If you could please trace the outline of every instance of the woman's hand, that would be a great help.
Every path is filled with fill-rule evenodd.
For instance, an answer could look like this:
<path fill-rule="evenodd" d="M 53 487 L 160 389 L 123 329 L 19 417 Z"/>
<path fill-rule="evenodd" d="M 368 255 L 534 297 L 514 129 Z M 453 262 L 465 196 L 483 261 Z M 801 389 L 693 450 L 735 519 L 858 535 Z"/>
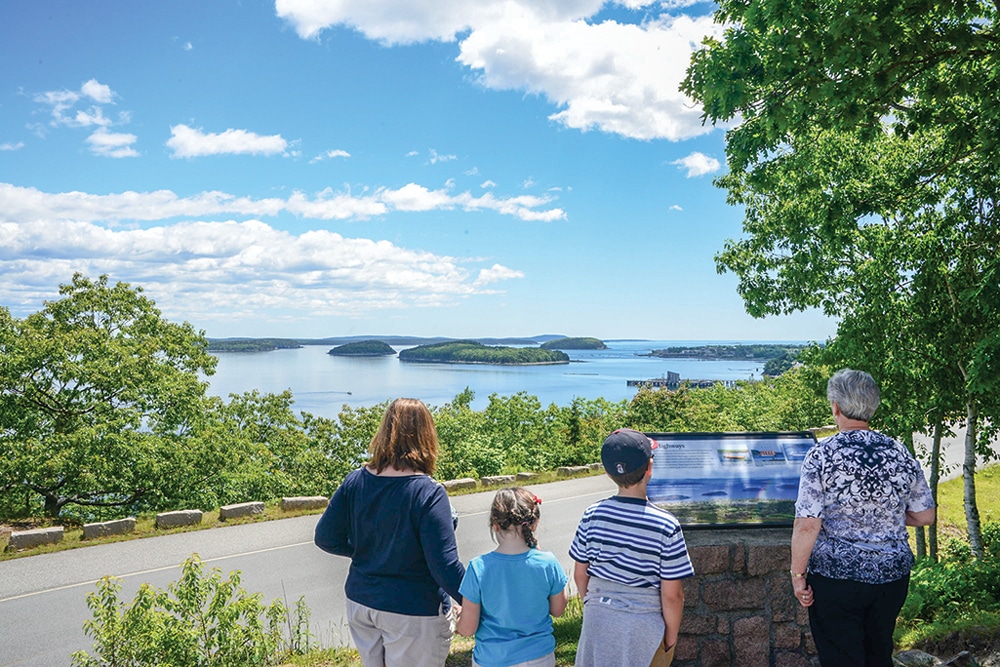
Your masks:
<path fill-rule="evenodd" d="M 812 589 L 808 585 L 805 577 L 794 577 L 792 581 L 794 594 L 796 598 L 802 606 L 807 607 L 811 606 L 814 602 Z"/>

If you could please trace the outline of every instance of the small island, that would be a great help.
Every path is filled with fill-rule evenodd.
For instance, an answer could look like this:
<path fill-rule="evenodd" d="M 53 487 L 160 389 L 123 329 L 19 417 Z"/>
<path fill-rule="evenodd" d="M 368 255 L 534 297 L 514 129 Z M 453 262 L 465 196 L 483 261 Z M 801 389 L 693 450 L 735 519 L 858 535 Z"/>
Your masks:
<path fill-rule="evenodd" d="M 564 352 L 531 347 L 509 347 L 499 346 L 493 347 L 468 340 L 423 345 L 400 351 L 398 356 L 400 361 L 424 363 L 443 363 L 521 365 L 564 364 L 569 363 L 569 357 Z"/>
<path fill-rule="evenodd" d="M 590 337 L 563 337 L 540 344 L 541 349 L 566 350 L 603 350 L 608 348 L 602 340 Z"/>
<path fill-rule="evenodd" d="M 229 338 L 225 339 L 208 339 L 208 352 L 265 352 L 283 349 L 297 349 L 303 347 L 298 341 L 293 339 L 269 338 Z"/>
<path fill-rule="evenodd" d="M 807 346 L 800 345 L 765 344 L 719 344 L 691 347 L 671 347 L 663 349 L 652 350 L 648 355 L 639 355 L 666 358 L 688 358 L 708 360 L 766 360 L 783 356 L 791 352 L 796 354 Z"/>
<path fill-rule="evenodd" d="M 340 345 L 329 350 L 328 354 L 334 356 L 367 357 L 374 357 L 391 356 L 396 354 L 395 350 L 388 344 L 380 340 L 364 340 Z"/>

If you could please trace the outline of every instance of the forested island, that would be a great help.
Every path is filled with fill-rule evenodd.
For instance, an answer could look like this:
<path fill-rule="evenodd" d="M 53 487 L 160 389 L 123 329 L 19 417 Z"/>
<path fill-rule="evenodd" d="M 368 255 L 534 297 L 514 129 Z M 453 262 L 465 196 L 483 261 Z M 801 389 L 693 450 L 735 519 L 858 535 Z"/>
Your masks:
<path fill-rule="evenodd" d="M 226 339 L 208 339 L 208 352 L 263 352 L 281 349 L 297 349 L 303 346 L 295 339 L 271 338 L 228 338 Z"/>
<path fill-rule="evenodd" d="M 385 342 L 378 340 L 364 340 L 340 345 L 329 350 L 328 354 L 333 356 L 372 357 L 390 356 L 396 354 L 395 350 Z"/>
<path fill-rule="evenodd" d="M 670 347 L 663 349 L 652 350 L 647 356 L 666 358 L 690 358 L 710 360 L 766 360 L 783 356 L 791 352 L 796 354 L 807 346 L 801 345 L 759 344 L 721 344 L 690 347 Z"/>
<path fill-rule="evenodd" d="M 799 354 L 806 346 L 800 345 L 757 344 L 734 344 L 730 345 L 711 345 L 692 347 L 674 347 L 651 351 L 647 356 L 666 358 L 682 358 L 708 360 L 723 360 L 728 359 L 744 361 L 757 360 L 764 362 L 763 375 L 773 377 L 780 375 L 795 365 Z"/>
<path fill-rule="evenodd" d="M 547 350 L 535 347 L 519 347 L 489 346 L 473 341 L 465 340 L 423 345 L 400 351 L 398 356 L 401 361 L 431 363 L 464 363 L 510 365 L 549 364 L 558 364 L 569 363 L 569 356 L 558 350 Z"/>
<path fill-rule="evenodd" d="M 549 341 L 541 344 L 540 347 L 547 350 L 603 350 L 608 348 L 601 339 L 589 337 L 566 337 Z"/>

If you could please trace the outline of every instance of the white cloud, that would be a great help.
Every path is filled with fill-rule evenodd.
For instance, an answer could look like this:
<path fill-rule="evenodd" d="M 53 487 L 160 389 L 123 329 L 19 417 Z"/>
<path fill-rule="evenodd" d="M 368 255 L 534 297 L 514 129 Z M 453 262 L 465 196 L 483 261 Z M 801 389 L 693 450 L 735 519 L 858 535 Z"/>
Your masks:
<path fill-rule="evenodd" d="M 86 141 L 90 146 L 92 152 L 96 155 L 115 158 L 134 157 L 140 155 L 132 146 L 137 140 L 137 135 L 125 133 L 111 133 L 102 127 L 90 135 Z"/>
<path fill-rule="evenodd" d="M 81 88 L 81 93 L 85 96 L 90 98 L 99 104 L 108 104 L 112 103 L 114 95 L 110 87 L 95 80 L 91 79 L 84 83 Z"/>
<path fill-rule="evenodd" d="M 418 151 L 410 151 L 404 155 L 406 156 L 404 157 L 414 157 L 420 154 L 419 153 Z"/>
<path fill-rule="evenodd" d="M 411 183 L 397 190 L 384 189 L 362 198 L 328 192 L 311 199 L 297 193 L 286 200 L 251 200 L 213 191 L 183 199 L 168 191 L 98 195 L 80 192 L 52 193 L 0 183 L 0 274 L 0 304 L 35 304 L 53 296 L 54 286 L 78 271 L 94 276 L 105 273 L 115 279 L 140 284 L 167 314 L 176 313 L 187 319 L 214 320 L 229 318 L 285 317 L 289 313 L 308 313 L 308 317 L 369 314 L 374 310 L 451 304 L 476 294 L 493 293 L 495 283 L 524 276 L 521 272 L 502 265 L 403 248 L 385 240 L 346 237 L 324 229 L 295 234 L 280 230 L 258 219 L 168 222 L 168 218 L 230 213 L 273 214 L 283 210 L 312 216 L 329 214 L 333 208 L 351 207 L 366 214 L 373 210 L 425 210 L 428 205 L 498 210 L 509 206 L 513 210 L 538 203 L 529 199 L 505 200 L 465 196 L 454 199 Z M 135 229 L 101 223 L 118 219 L 153 221 L 151 226 Z"/>
<path fill-rule="evenodd" d="M 340 157 L 347 158 L 352 157 L 350 153 L 344 150 L 338 149 L 329 150 L 321 154 L 310 160 L 310 165 L 327 159 L 339 158 Z"/>
<path fill-rule="evenodd" d="M 481 269 L 474 283 L 478 285 L 484 285 L 500 281 L 524 277 L 524 272 L 513 270 L 495 263 L 492 267 Z"/>
<path fill-rule="evenodd" d="M 697 177 L 717 172 L 721 167 L 721 163 L 716 159 L 699 152 L 694 152 L 683 158 L 674 161 L 669 163 L 687 171 L 686 178 Z"/>
<path fill-rule="evenodd" d="M 192 42 L 188 41 L 183 46 L 183 50 L 188 51 L 189 51 L 193 50 L 193 46 Z"/>
<path fill-rule="evenodd" d="M 25 144 L 22 142 L 13 143 L 9 142 L 0 144 L 0 151 L 14 151 L 19 150 L 24 147 Z"/>
<path fill-rule="evenodd" d="M 616 3 L 634 9 L 646 8 L 641 22 L 594 21 L 605 0 L 480 0 L 474 3 L 463 0 L 276 0 L 276 14 L 290 22 L 302 38 L 315 39 L 324 28 L 340 25 L 354 28 L 369 38 L 390 45 L 434 40 L 459 42 L 459 62 L 480 73 L 479 81 L 487 88 L 521 90 L 543 96 L 559 109 L 549 117 L 564 126 L 584 131 L 595 129 L 637 139 L 683 140 L 712 130 L 700 123 L 701 110 L 678 90 L 692 53 L 706 35 L 721 36 L 721 28 L 713 24 L 710 16 L 691 17 L 664 12 L 693 3 L 683 0 L 655 3 L 650 0 L 620 0 Z"/>
<path fill-rule="evenodd" d="M 675 204 L 670 206 L 669 210 L 674 211 L 683 211 L 683 208 L 680 206 Z"/>
<path fill-rule="evenodd" d="M 488 189 L 495 188 L 497 184 L 493 181 L 488 179 L 481 184 L 480 187 L 484 189 Z"/>
<path fill-rule="evenodd" d="M 535 186 L 537 184 L 536 183 L 533 179 L 529 177 L 523 182 L 522 187 L 526 189 L 528 189 Z"/>
<path fill-rule="evenodd" d="M 127 222 L 152 222 L 175 218 L 200 218 L 214 216 L 234 216 L 273 217 L 284 212 L 311 220 L 360 220 L 395 212 L 414 212 L 436 210 L 492 211 L 527 221 L 553 221 L 567 218 L 565 212 L 558 208 L 547 208 L 553 200 L 548 197 L 522 196 L 503 198 L 488 193 L 476 198 L 468 192 L 453 195 L 444 190 L 431 190 L 414 182 L 397 189 L 383 187 L 363 196 L 353 195 L 350 191 L 336 192 L 328 188 L 311 197 L 297 191 L 286 199 L 274 198 L 254 199 L 213 191 L 183 198 L 168 190 L 101 195 L 79 192 L 47 193 L 34 189 L 0 182 L 0 218 L 17 223 L 56 220 L 116 223 Z"/>
<path fill-rule="evenodd" d="M 450 208 L 454 206 L 453 198 L 444 190 L 431 191 L 424 187 L 413 183 L 410 183 L 397 190 L 383 190 L 379 192 L 379 198 L 397 210 L 406 211 L 425 211 Z"/>
<path fill-rule="evenodd" d="M 52 121 L 52 126 L 83 127 L 98 126 L 105 127 L 112 124 L 112 121 L 104 116 L 103 105 L 113 104 L 115 95 L 109 86 L 100 83 L 93 78 L 82 84 L 79 91 L 62 90 L 44 92 L 34 96 L 34 101 L 51 107 Z M 74 109 L 79 102 L 86 98 L 96 103 L 86 109 Z"/>
<path fill-rule="evenodd" d="M 172 157 L 182 158 L 229 154 L 242 154 L 265 155 L 283 154 L 288 146 L 288 142 L 279 135 L 262 136 L 246 130 L 236 129 L 228 129 L 221 133 L 206 133 L 201 130 L 182 124 L 171 127 L 171 138 L 165 143 L 173 152 Z"/>
<path fill-rule="evenodd" d="M 431 148 L 429 162 L 432 164 L 436 164 L 442 162 L 452 161 L 457 159 L 457 155 L 444 155 L 438 154 L 436 150 L 432 149 Z"/>
<path fill-rule="evenodd" d="M 497 264 L 473 276 L 464 260 L 403 248 L 386 241 L 344 237 L 326 230 L 312 230 L 296 236 L 255 220 L 243 222 L 189 222 L 136 230 L 112 230 L 87 222 L 41 221 L 20 224 L 0 221 L 0 269 L 7 279 L 0 284 L 0 301 L 10 304 L 52 297 L 53 286 L 78 271 L 94 276 L 105 272 L 116 279 L 141 284 L 165 312 L 181 312 L 186 319 L 260 318 L 270 313 L 305 312 L 309 317 L 363 314 L 382 309 L 448 304 L 481 292 L 480 285 L 519 276 L 517 272 Z"/>

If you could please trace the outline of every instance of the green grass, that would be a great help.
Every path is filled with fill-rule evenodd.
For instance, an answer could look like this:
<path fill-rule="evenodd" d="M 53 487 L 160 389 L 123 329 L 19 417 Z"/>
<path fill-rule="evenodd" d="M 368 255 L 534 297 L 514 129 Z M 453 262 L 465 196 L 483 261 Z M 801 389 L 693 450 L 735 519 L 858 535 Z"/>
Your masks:
<path fill-rule="evenodd" d="M 966 521 L 964 509 L 964 488 L 962 478 L 957 478 L 941 484 L 938 490 L 938 518 L 940 539 L 948 536 L 964 539 L 966 534 Z M 1000 465 L 994 464 L 976 472 L 976 495 L 981 523 L 993 523 L 1000 522 Z"/>
<path fill-rule="evenodd" d="M 155 515 L 141 515 L 136 517 L 136 526 L 134 531 L 128 534 L 83 540 L 83 526 L 71 525 L 64 526 L 63 538 L 61 542 L 18 551 L 0 550 L 0 562 L 17 558 L 82 548 L 99 544 L 114 543 L 178 533 L 191 532 L 229 526 L 283 519 L 309 514 L 319 514 L 322 510 L 308 510 L 289 512 L 281 510 L 279 500 L 266 502 L 264 514 L 225 520 L 219 520 L 219 509 L 204 512 L 201 523 L 195 525 L 164 529 L 157 529 L 155 525 Z M 40 528 L 60 524 L 51 521 L 35 526 Z"/>
<path fill-rule="evenodd" d="M 553 620 L 554 632 L 557 644 L 555 653 L 557 667 L 573 667 L 582 623 L 582 603 L 577 596 L 570 599 L 564 615 Z M 305 656 L 298 656 L 289 660 L 283 667 L 361 667 L 361 660 L 353 649 L 345 648 L 316 650 Z M 474 640 L 456 635 L 452 642 L 451 651 L 445 667 L 470 667 Z"/>

